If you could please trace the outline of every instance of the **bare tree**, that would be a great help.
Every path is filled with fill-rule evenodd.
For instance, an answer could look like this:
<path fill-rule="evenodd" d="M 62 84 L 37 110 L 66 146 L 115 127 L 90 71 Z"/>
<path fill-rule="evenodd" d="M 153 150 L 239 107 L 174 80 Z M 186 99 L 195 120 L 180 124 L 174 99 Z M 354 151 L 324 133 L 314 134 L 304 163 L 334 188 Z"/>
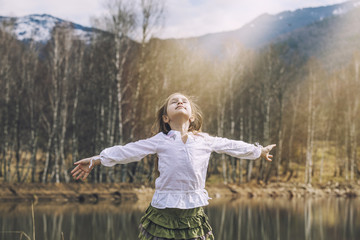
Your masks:
<path fill-rule="evenodd" d="M 22 68 L 24 79 L 26 92 L 25 97 L 27 103 L 27 107 L 29 116 L 30 132 L 30 139 L 31 145 L 30 149 L 31 153 L 30 161 L 28 169 L 22 181 L 26 180 L 29 172 L 31 168 L 31 182 L 35 182 L 36 171 L 37 165 L 36 157 L 38 146 L 38 142 L 39 128 L 38 124 L 39 120 L 39 114 L 37 113 L 41 111 L 41 104 L 40 93 L 39 88 L 36 87 L 38 83 L 37 78 L 39 64 L 38 53 L 35 49 L 34 43 L 29 44 L 29 48 L 23 57 L 24 64 Z"/>
<path fill-rule="evenodd" d="M 294 170 L 292 165 L 294 156 L 293 153 L 293 145 L 295 133 L 296 124 L 297 116 L 298 118 L 300 99 L 300 88 L 298 84 L 295 91 L 292 95 L 290 101 L 290 105 L 292 109 L 292 115 L 290 125 L 289 137 L 288 150 L 288 160 L 284 170 L 285 174 L 288 170 L 290 171 L 290 175 L 288 176 L 288 180 L 290 180 L 293 175 Z"/>
<path fill-rule="evenodd" d="M 60 182 L 60 173 L 64 155 L 60 153 L 64 151 L 63 148 L 66 130 L 68 109 L 68 102 L 67 102 L 69 78 L 69 62 L 71 42 L 71 36 L 65 26 L 58 26 L 54 28 L 49 62 L 50 80 L 51 88 L 48 94 L 52 114 L 49 119 L 47 115 L 43 114 L 42 119 L 45 125 L 48 135 L 47 147 L 44 171 L 42 178 L 43 183 L 47 182 L 47 180 L 51 155 L 51 149 L 54 149 L 54 168 L 52 174 L 55 178 L 55 182 Z"/>
<path fill-rule="evenodd" d="M 221 87 L 224 89 L 219 89 L 219 93 L 217 97 L 218 99 L 218 107 L 217 105 L 218 112 L 217 117 L 218 115 L 217 122 L 217 132 L 218 136 L 223 136 L 224 134 L 225 111 L 225 106 L 226 100 L 225 93 L 225 87 Z M 228 182 L 227 175 L 226 158 L 224 154 L 221 154 L 222 171 L 223 179 L 223 180 L 225 184 Z"/>
<path fill-rule="evenodd" d="M 262 136 L 263 138 L 262 143 L 266 145 L 270 144 L 272 140 L 271 135 L 272 128 L 271 127 L 271 109 L 275 103 L 275 96 L 276 86 L 274 85 L 281 76 L 282 72 L 278 49 L 274 46 L 270 45 L 266 50 L 261 56 L 257 56 L 260 58 L 258 64 L 260 65 L 258 71 L 255 75 L 255 80 L 258 85 L 258 92 L 260 100 L 260 107 L 262 118 L 263 131 Z M 258 176 L 258 181 L 268 180 L 272 169 L 273 165 L 269 166 L 269 165 L 263 158 L 260 163 L 259 175 Z M 265 175 L 267 171 L 267 175 Z"/>
<path fill-rule="evenodd" d="M 81 79 L 83 72 L 84 59 L 85 47 L 83 43 L 79 40 L 77 40 L 75 45 L 73 49 L 75 53 L 73 59 L 74 68 L 73 79 L 74 79 L 72 83 L 73 85 L 73 91 L 74 91 L 72 111 L 71 122 L 73 128 L 71 140 L 72 144 L 72 156 L 73 162 L 77 159 L 79 154 L 78 151 L 78 140 L 76 132 L 77 119 L 76 114 L 78 109 L 79 95 L 79 91 Z"/>
<path fill-rule="evenodd" d="M 313 61 L 310 61 L 308 67 L 308 100 L 307 123 L 307 131 L 306 152 L 305 175 L 305 180 L 304 178 L 306 184 L 312 184 L 313 166 L 314 159 L 313 158 L 314 140 L 316 120 L 316 115 L 318 108 L 316 103 L 317 97 L 316 98 L 317 90 L 317 85 L 319 74 L 315 69 L 320 69 L 317 63 Z"/>
<path fill-rule="evenodd" d="M 141 37 L 140 57 L 138 70 L 138 74 L 136 84 L 135 93 L 133 96 L 133 106 L 131 122 L 132 122 L 130 134 L 130 140 L 134 140 L 134 134 L 136 127 L 135 121 L 136 117 L 140 117 L 142 106 L 143 105 L 139 104 L 140 100 L 139 98 L 143 91 L 144 91 L 143 87 L 148 81 L 146 76 L 144 73 L 145 67 L 145 63 L 146 59 L 150 60 L 152 59 L 146 58 L 147 48 L 147 43 L 152 36 L 153 33 L 161 27 L 164 19 L 163 17 L 164 9 L 164 0 L 141 0 L 140 3 L 141 16 L 139 20 L 141 21 Z M 154 49 L 150 49 L 148 50 L 154 51 Z"/>
<path fill-rule="evenodd" d="M 348 68 L 347 72 L 344 68 L 343 73 L 343 79 L 346 85 L 345 89 L 346 93 L 346 101 L 345 120 L 347 128 L 346 135 L 346 146 L 348 158 L 345 163 L 345 178 L 354 181 L 354 174 L 356 166 L 357 130 L 357 123 L 360 107 L 360 100 L 358 95 L 357 90 L 360 86 L 360 78 L 359 74 L 360 66 L 359 60 L 355 58 L 352 65 Z M 349 174 L 349 170 L 350 172 L 350 177 Z"/>
<path fill-rule="evenodd" d="M 131 47 L 132 42 L 130 38 L 135 31 L 136 23 L 136 14 L 133 2 L 122 0 L 110 0 L 107 4 L 107 14 L 104 18 L 106 24 L 106 28 L 114 35 L 115 49 L 115 58 L 114 58 L 116 86 L 117 92 L 118 119 L 119 143 L 121 145 L 125 144 L 124 131 L 124 123 L 131 120 L 127 119 L 124 119 L 124 110 L 123 108 L 126 103 L 124 95 L 126 91 L 130 90 L 130 81 L 125 82 L 124 73 L 125 65 L 129 59 L 128 55 Z M 126 181 L 127 171 L 127 165 L 122 165 L 121 179 L 122 183 Z"/>
<path fill-rule="evenodd" d="M 12 155 L 10 150 L 11 146 L 11 136 L 10 132 L 11 126 L 11 120 L 9 119 L 10 115 L 9 114 L 11 110 L 10 106 L 11 100 L 11 93 L 15 90 L 14 85 L 15 81 L 14 81 L 16 69 L 14 67 L 18 65 L 18 61 L 19 61 L 15 55 L 19 51 L 19 47 L 16 42 L 15 38 L 6 32 L 5 28 L 10 29 L 13 27 L 12 23 L 5 23 L 4 29 L 1 25 L 0 32 L 0 79 L 2 100 L 4 104 L 4 107 L 2 107 L 3 125 L 3 131 L 2 136 L 3 140 L 2 149 L 2 165 L 3 169 L 2 173 L 6 182 L 11 182 L 11 163 Z"/>
<path fill-rule="evenodd" d="M 222 117 L 220 118 L 220 126 L 224 127 L 224 123 L 221 121 L 225 121 L 227 119 L 223 119 L 225 114 L 230 117 L 227 118 L 229 122 L 230 129 L 227 132 L 230 133 L 225 135 L 233 139 L 236 138 L 235 133 L 235 128 L 237 123 L 236 119 L 236 115 L 235 106 L 238 107 L 239 103 L 237 102 L 235 97 L 237 93 L 236 93 L 234 89 L 235 83 L 240 89 L 242 85 L 244 65 L 243 61 L 244 61 L 246 53 L 239 44 L 232 42 L 228 42 L 226 49 L 226 53 L 224 57 L 221 61 L 214 63 L 218 66 L 217 69 L 222 69 L 218 78 L 219 84 L 224 88 L 224 92 L 222 96 L 220 96 L 222 106 L 218 106 L 223 108 L 221 113 Z M 236 182 L 236 166 L 234 157 L 222 156 L 222 160 L 224 158 L 225 163 L 229 162 L 232 166 L 228 166 L 223 162 L 223 173 L 225 170 L 224 178 L 227 174 L 228 181 Z M 218 134 L 225 134 L 225 129 L 222 129 Z M 226 162 L 226 157 L 231 160 Z M 229 111 L 224 111 L 226 107 Z M 240 175 L 242 174 L 240 170 Z"/>

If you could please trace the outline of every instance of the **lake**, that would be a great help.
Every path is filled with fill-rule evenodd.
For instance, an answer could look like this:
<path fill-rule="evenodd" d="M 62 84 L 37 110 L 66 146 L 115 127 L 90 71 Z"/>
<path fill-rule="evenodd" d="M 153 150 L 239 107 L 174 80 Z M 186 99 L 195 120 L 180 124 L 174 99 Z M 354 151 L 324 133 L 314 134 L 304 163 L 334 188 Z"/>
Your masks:
<path fill-rule="evenodd" d="M 285 239 L 298 240 L 341 240 L 350 240 L 360 239 L 360 199 L 328 198 L 287 199 L 257 198 L 242 198 L 237 200 L 223 199 L 215 199 L 210 201 L 210 205 L 204 208 L 210 220 L 216 240 L 233 240 L 237 239 L 246 240 L 262 239 L 277 240 Z M 149 204 L 136 202 L 115 204 L 110 203 L 88 204 L 67 203 L 63 204 L 38 203 L 34 206 L 35 218 L 35 240 L 110 240 L 114 239 L 123 240 L 137 240 L 139 220 Z M 0 240 L 33 239 L 33 230 L 31 208 L 31 203 L 0 203 Z"/>

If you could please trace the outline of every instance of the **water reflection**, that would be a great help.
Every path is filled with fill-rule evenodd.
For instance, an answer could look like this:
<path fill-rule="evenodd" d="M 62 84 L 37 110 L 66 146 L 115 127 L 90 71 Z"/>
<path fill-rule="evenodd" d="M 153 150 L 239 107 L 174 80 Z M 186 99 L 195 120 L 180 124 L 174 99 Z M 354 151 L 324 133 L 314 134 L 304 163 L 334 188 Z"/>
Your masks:
<path fill-rule="evenodd" d="M 228 200 L 212 200 L 211 205 L 205 209 L 210 219 L 217 240 L 233 240 L 238 239 L 245 240 L 262 239 L 277 240 L 284 239 L 303 240 L 320 239 L 318 240 L 360 239 L 360 201 L 356 199 L 342 199 L 338 198 L 320 199 L 295 199 L 291 200 L 266 198 L 268 199 L 240 199 L 232 201 Z M 78 204 L 70 204 L 60 205 L 39 203 L 35 208 L 35 227 L 36 239 L 47 240 L 55 240 L 59 239 L 70 240 L 94 240 L 105 239 L 136 240 L 138 232 L 137 228 L 139 221 L 148 203 L 121 204 L 117 205 L 103 203 L 94 205 Z M 32 225 L 31 204 L 15 204 L 1 203 L 0 208 L 0 239 L 27 239 L 24 235 L 20 238 L 20 233 L 15 231 L 22 231 L 32 238 Z"/>
<path fill-rule="evenodd" d="M 218 206 L 212 206 L 208 208 L 208 214 L 214 228 L 217 239 L 276 239 L 304 239 L 308 240 L 315 239 L 331 239 L 335 240 L 342 239 L 360 239 L 360 235 L 359 200 L 353 199 L 313 199 L 308 199 L 285 200 L 273 199 L 265 199 L 239 200 Z"/>

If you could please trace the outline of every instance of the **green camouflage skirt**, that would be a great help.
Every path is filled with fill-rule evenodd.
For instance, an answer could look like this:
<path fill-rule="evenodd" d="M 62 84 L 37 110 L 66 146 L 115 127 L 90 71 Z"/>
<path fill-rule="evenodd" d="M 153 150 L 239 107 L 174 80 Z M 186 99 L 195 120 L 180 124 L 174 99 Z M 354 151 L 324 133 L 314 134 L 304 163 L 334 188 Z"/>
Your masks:
<path fill-rule="evenodd" d="M 155 208 L 150 205 L 141 219 L 139 229 L 140 229 L 139 240 L 166 240 L 170 239 L 195 240 L 214 240 L 214 237 L 212 233 L 212 229 L 208 221 L 208 218 L 202 207 L 190 209 L 181 209 L 173 208 L 159 209 Z"/>

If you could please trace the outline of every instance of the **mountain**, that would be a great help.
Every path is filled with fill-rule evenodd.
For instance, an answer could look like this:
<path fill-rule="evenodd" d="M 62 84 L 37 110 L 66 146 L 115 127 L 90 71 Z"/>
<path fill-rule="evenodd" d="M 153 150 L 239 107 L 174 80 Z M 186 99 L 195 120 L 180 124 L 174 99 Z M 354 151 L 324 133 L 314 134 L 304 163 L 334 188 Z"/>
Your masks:
<path fill-rule="evenodd" d="M 268 44 L 276 42 L 280 40 L 284 40 L 284 36 L 288 36 L 292 33 L 296 32 L 301 29 L 304 29 L 314 24 L 326 21 L 329 19 L 338 18 L 345 15 L 354 10 L 360 8 L 360 0 L 354 0 L 335 5 L 300 9 L 293 11 L 285 11 L 275 15 L 263 14 L 244 26 L 236 30 L 218 33 L 208 34 L 203 36 L 178 40 L 190 48 L 200 50 L 213 56 L 221 56 L 225 49 L 226 44 L 230 42 L 241 43 L 245 48 L 256 49 L 260 49 Z"/>
<path fill-rule="evenodd" d="M 360 1 L 350 1 L 340 4 L 336 4 L 336 5 L 320 7 L 299 9 L 294 11 L 287 11 L 274 15 L 264 14 L 237 30 L 233 31 L 200 37 L 199 41 L 206 42 L 210 38 L 216 37 L 220 39 L 225 39 L 227 38 L 236 39 L 244 44 L 245 46 L 253 48 L 258 48 L 265 45 L 275 39 L 279 36 L 319 21 L 335 16 L 344 14 L 355 8 L 360 6 Z"/>
<path fill-rule="evenodd" d="M 37 14 L 33 14 L 22 17 L 0 17 L 0 22 L 5 23 L 7 22 L 13 24 L 12 26 L 11 32 L 14 33 L 18 40 L 26 42 L 30 40 L 40 43 L 46 43 L 51 37 L 51 32 L 56 25 L 60 24 L 70 26 L 68 27 L 74 31 L 74 35 L 85 41 L 89 41 L 93 35 L 94 32 L 99 32 L 99 30 L 92 28 L 87 27 L 57 18 L 50 15 L 44 14 L 41 15 Z"/>
<path fill-rule="evenodd" d="M 329 66 L 340 62 L 344 62 L 351 57 L 354 51 L 360 49 L 360 0 L 353 0 L 338 4 L 327 6 L 300 9 L 293 11 L 285 11 L 275 15 L 263 14 L 237 30 L 204 35 L 199 37 L 180 39 L 153 39 L 164 44 L 167 42 L 178 42 L 188 47 L 192 50 L 199 50 L 213 58 L 221 58 L 226 49 L 225 49 L 228 42 L 240 44 L 247 48 L 258 50 L 272 43 L 284 42 L 291 48 L 299 52 L 302 57 L 309 58 L 313 56 L 320 57 L 322 60 L 327 61 Z M 66 24 L 72 29 L 75 35 L 88 42 L 95 32 L 103 32 L 93 28 L 86 27 L 45 14 L 42 15 L 34 14 L 18 18 L 12 17 L 0 17 L 0 22 L 10 22 L 14 23 L 12 31 L 18 39 L 25 42 L 31 40 L 41 43 L 45 43 L 50 39 L 52 29 L 58 24 Z M 337 59 L 334 63 L 329 64 L 329 57 Z M 333 51 L 333 49 L 341 49 L 342 51 Z"/>
<path fill-rule="evenodd" d="M 185 41 L 193 44 L 195 43 L 208 52 L 212 52 L 216 55 L 224 44 L 229 41 L 236 41 L 249 48 L 257 49 L 268 44 L 281 36 L 317 22 L 320 22 L 335 16 L 343 15 L 355 8 L 360 7 L 360 0 L 353 0 L 344 3 L 328 6 L 300 9 L 293 11 L 285 11 L 275 15 L 263 14 L 258 17 L 249 23 L 236 30 L 218 33 L 209 34 L 193 38 L 181 39 L 178 41 Z M 14 23 L 14 29 L 11 31 L 16 35 L 19 40 L 24 41 L 33 40 L 37 42 L 46 43 L 50 38 L 52 29 L 58 24 L 68 24 L 73 30 L 76 35 L 85 40 L 89 40 L 94 32 L 99 30 L 63 20 L 47 14 L 33 14 L 22 17 L 0 17 L 0 22 L 10 22 Z"/>
<path fill-rule="evenodd" d="M 278 37 L 274 42 L 280 43 L 286 45 L 292 50 L 296 51 L 299 56 L 306 60 L 307 59 L 314 57 L 322 63 L 325 68 L 331 71 L 340 67 L 347 65 L 353 58 L 355 54 L 360 54 L 360 7 L 352 10 L 342 15 L 332 17 L 322 21 L 317 22 Z"/>

